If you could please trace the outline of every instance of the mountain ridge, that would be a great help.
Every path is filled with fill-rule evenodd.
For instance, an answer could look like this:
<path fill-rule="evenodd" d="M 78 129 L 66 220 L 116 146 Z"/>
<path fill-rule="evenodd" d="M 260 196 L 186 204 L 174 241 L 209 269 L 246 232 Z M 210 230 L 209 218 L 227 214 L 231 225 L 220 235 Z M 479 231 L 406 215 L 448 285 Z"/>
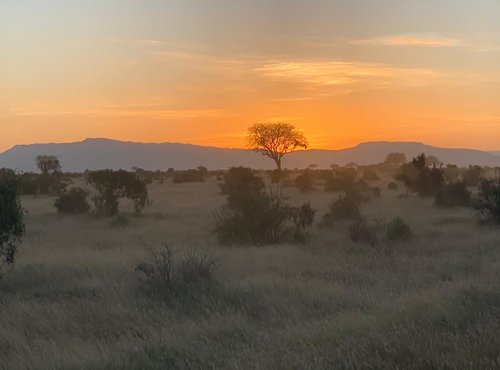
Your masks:
<path fill-rule="evenodd" d="M 58 156 L 65 171 L 78 172 L 107 168 L 116 169 L 129 169 L 136 167 L 153 170 L 165 170 L 169 168 L 182 169 L 194 168 L 198 166 L 204 166 L 210 169 L 226 169 L 232 166 L 244 166 L 261 169 L 274 169 L 273 161 L 248 149 L 226 148 L 179 143 L 146 143 L 100 138 L 88 138 L 84 140 L 67 143 L 22 144 L 16 145 L 0 154 L 0 166 L 27 172 L 36 170 L 35 157 L 41 154 Z M 328 168 L 332 164 L 344 165 L 353 162 L 363 165 L 382 162 L 390 152 L 401 152 L 410 158 L 422 152 L 436 157 L 445 163 L 466 166 L 475 164 L 495 167 L 500 166 L 500 157 L 497 153 L 465 148 L 443 148 L 416 142 L 371 141 L 359 144 L 354 147 L 336 150 L 314 149 L 299 151 L 287 155 L 284 160 L 284 168 L 303 168 L 315 163 L 321 168 Z"/>

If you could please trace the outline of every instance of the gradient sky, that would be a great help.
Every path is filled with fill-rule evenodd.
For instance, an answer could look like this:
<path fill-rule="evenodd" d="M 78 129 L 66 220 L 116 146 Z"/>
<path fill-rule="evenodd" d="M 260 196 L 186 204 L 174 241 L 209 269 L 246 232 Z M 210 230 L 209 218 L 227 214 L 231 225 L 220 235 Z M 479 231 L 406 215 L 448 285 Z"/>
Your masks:
<path fill-rule="evenodd" d="M 289 121 L 302 128 L 315 148 L 341 148 L 373 140 L 418 141 L 441 146 L 500 150 L 500 0 L 127 0 L 0 0 L 0 151 L 19 143 L 76 141 L 89 137 L 106 137 L 124 140 L 154 142 L 174 141 L 216 146 L 243 147 L 246 128 L 257 121 Z"/>

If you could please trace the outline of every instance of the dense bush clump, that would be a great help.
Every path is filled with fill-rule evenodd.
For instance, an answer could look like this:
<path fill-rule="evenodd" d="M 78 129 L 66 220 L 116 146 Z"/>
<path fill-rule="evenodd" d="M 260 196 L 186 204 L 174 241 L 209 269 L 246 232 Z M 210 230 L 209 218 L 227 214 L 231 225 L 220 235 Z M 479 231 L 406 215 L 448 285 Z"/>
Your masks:
<path fill-rule="evenodd" d="M 380 178 L 375 170 L 369 169 L 368 169 L 363 172 L 363 174 L 362 179 L 365 181 L 376 181 L 380 180 Z"/>
<path fill-rule="evenodd" d="M 136 174 L 121 170 L 117 171 L 109 170 L 101 170 L 86 173 L 87 182 L 93 187 L 94 191 L 92 198 L 95 208 L 97 214 L 104 216 L 113 216 L 117 214 L 119 210 L 119 199 L 124 198 L 131 199 L 134 203 L 134 210 L 137 215 L 146 205 L 148 198 L 148 193 L 146 184 Z"/>
<path fill-rule="evenodd" d="M 435 201 L 435 205 L 439 207 L 466 207 L 471 205 L 472 198 L 471 193 L 467 188 L 467 184 L 463 181 L 454 183 L 444 184 L 438 193 L 437 193 Z"/>
<path fill-rule="evenodd" d="M 370 189 L 369 185 L 362 179 L 357 179 L 357 173 L 356 169 L 352 168 L 338 168 L 329 173 L 326 177 L 325 182 L 325 191 L 330 192 L 341 192 L 358 191 L 360 192 L 365 191 L 369 191 Z"/>
<path fill-rule="evenodd" d="M 360 216 L 355 219 L 349 227 L 349 236 L 353 242 L 358 242 L 367 243 L 374 246 L 378 243 L 378 237 L 377 232 L 379 231 L 379 227 L 378 223 L 374 222 L 370 222 L 364 217 Z"/>
<path fill-rule="evenodd" d="M 20 202 L 19 191 L 19 182 L 14 172 L 9 170 L 1 169 L 0 172 L 0 275 L 2 266 L 14 263 L 17 245 L 24 233 L 25 229 L 23 221 L 23 210 Z"/>
<path fill-rule="evenodd" d="M 305 171 L 305 172 L 301 174 L 296 178 L 295 183 L 296 187 L 302 192 L 307 192 L 312 191 L 314 187 L 313 188 L 314 179 L 310 171 Z"/>
<path fill-rule="evenodd" d="M 406 187 L 422 196 L 435 196 L 440 190 L 444 182 L 444 174 L 443 170 L 435 165 L 436 161 L 432 161 L 433 165 L 430 167 L 428 159 L 425 154 L 421 154 L 413 159 L 410 163 L 404 164 L 400 169 L 396 179 L 403 182 Z"/>
<path fill-rule="evenodd" d="M 293 207 L 287 204 L 283 196 L 277 192 L 267 191 L 261 179 L 253 174 L 249 169 L 235 168 L 230 170 L 226 177 L 226 182 L 221 187 L 228 197 L 227 204 L 220 211 L 215 213 L 214 231 L 219 241 L 223 244 L 244 244 L 248 243 L 258 245 L 273 244 L 288 241 L 303 241 L 309 234 L 309 230 L 314 220 L 314 213 L 309 204 L 305 204 L 301 207 Z"/>
<path fill-rule="evenodd" d="M 390 182 L 387 187 L 389 191 L 390 190 L 394 191 L 399 189 L 399 187 L 397 183 L 395 182 Z"/>
<path fill-rule="evenodd" d="M 482 179 L 480 186 L 480 190 L 477 201 L 475 207 L 476 210 L 481 222 L 487 223 L 500 224 L 500 182 L 490 180 Z"/>
<path fill-rule="evenodd" d="M 152 262 L 138 264 L 136 268 L 137 272 L 141 273 L 140 287 L 147 293 L 153 297 L 162 299 L 168 303 L 175 303 L 175 301 L 196 301 L 200 299 L 202 295 L 211 290 L 215 281 L 213 275 L 213 271 L 216 266 L 217 260 L 206 251 L 198 251 L 189 249 L 180 255 L 169 245 L 165 245 L 159 252 L 153 254 Z"/>
<path fill-rule="evenodd" d="M 387 224 L 386 235 L 388 240 L 393 242 L 400 241 L 404 242 L 411 240 L 413 235 L 410 227 L 405 220 L 400 217 L 396 217 Z"/>
<path fill-rule="evenodd" d="M 264 190 L 264 181 L 258 176 L 255 173 L 252 169 L 243 167 L 234 167 L 229 169 L 223 178 L 224 182 L 219 185 L 222 195 L 229 195 L 231 199 L 231 202 L 235 201 L 237 202 L 249 194 L 254 194 Z"/>
<path fill-rule="evenodd" d="M 359 204 L 361 202 L 357 199 L 351 194 L 346 194 L 345 196 L 340 196 L 337 200 L 330 204 L 328 211 L 323 217 L 323 225 L 328 226 L 333 225 L 336 221 L 344 219 L 357 219 L 361 216 Z"/>
<path fill-rule="evenodd" d="M 74 187 L 65 193 L 61 194 L 58 199 L 55 200 L 54 205 L 58 212 L 62 214 L 80 214 L 88 212 L 90 208 L 90 206 L 87 199 L 88 195 L 87 191 L 83 189 L 78 187 Z"/>
<path fill-rule="evenodd" d="M 197 169 L 192 169 L 184 171 L 180 171 L 176 172 L 173 177 L 173 183 L 177 184 L 193 182 L 204 182 L 208 176 L 208 172 L 205 167 L 200 167 Z"/>

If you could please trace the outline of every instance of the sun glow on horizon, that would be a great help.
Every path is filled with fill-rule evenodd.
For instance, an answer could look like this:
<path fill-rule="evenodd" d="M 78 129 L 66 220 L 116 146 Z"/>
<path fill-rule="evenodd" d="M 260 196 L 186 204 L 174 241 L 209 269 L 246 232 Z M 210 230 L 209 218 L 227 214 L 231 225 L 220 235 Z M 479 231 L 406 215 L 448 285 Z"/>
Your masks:
<path fill-rule="evenodd" d="M 493 14 L 500 14 L 500 4 L 493 0 L 484 0 L 480 6 L 466 1 L 444 1 L 440 6 L 430 0 L 401 4 L 395 0 L 348 2 L 309 2 L 304 0 L 261 2 L 214 0 L 210 5 L 196 0 L 160 2 L 148 0 L 65 2 L 50 0 L 44 2 L 7 0 L 0 4 L 0 45 L 2 52 L 0 79 L 0 151 L 21 143 L 78 141 L 90 137 L 101 137 L 140 142 L 177 142 L 237 148 L 245 146 L 246 127 L 256 122 L 287 121 L 301 128 L 308 137 L 312 148 L 340 149 L 368 141 L 417 141 L 444 147 L 470 147 L 488 150 L 500 149 L 497 139 L 500 135 L 500 71 L 497 65 L 500 57 L 500 27 Z"/>

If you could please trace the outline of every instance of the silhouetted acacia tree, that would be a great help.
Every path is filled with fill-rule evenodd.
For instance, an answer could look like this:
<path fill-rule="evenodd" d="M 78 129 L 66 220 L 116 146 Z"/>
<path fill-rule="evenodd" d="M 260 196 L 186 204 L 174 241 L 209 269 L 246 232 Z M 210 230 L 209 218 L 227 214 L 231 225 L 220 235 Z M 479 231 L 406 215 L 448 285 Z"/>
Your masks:
<path fill-rule="evenodd" d="M 277 166 L 279 172 L 282 168 L 282 158 L 286 155 L 300 148 L 307 148 L 308 144 L 307 140 L 303 133 L 289 123 L 256 123 L 248 129 L 248 135 L 247 139 L 249 148 L 266 156 L 274 160 Z"/>
<path fill-rule="evenodd" d="M 10 170 L 1 169 L 0 172 L 0 273 L 3 265 L 9 264 L 13 264 L 15 256 L 17 244 L 20 240 L 25 230 L 23 220 L 23 210 L 20 202 L 19 191 L 19 184 L 18 179 L 14 172 Z"/>
<path fill-rule="evenodd" d="M 101 170 L 86 173 L 87 182 L 95 189 L 95 193 L 92 197 L 97 213 L 101 215 L 110 216 L 117 215 L 119 208 L 119 198 L 125 198 L 133 200 L 136 215 L 145 207 L 148 197 L 148 193 L 146 183 L 139 178 L 135 173 L 131 173 L 123 170 L 116 171 L 110 170 Z"/>

